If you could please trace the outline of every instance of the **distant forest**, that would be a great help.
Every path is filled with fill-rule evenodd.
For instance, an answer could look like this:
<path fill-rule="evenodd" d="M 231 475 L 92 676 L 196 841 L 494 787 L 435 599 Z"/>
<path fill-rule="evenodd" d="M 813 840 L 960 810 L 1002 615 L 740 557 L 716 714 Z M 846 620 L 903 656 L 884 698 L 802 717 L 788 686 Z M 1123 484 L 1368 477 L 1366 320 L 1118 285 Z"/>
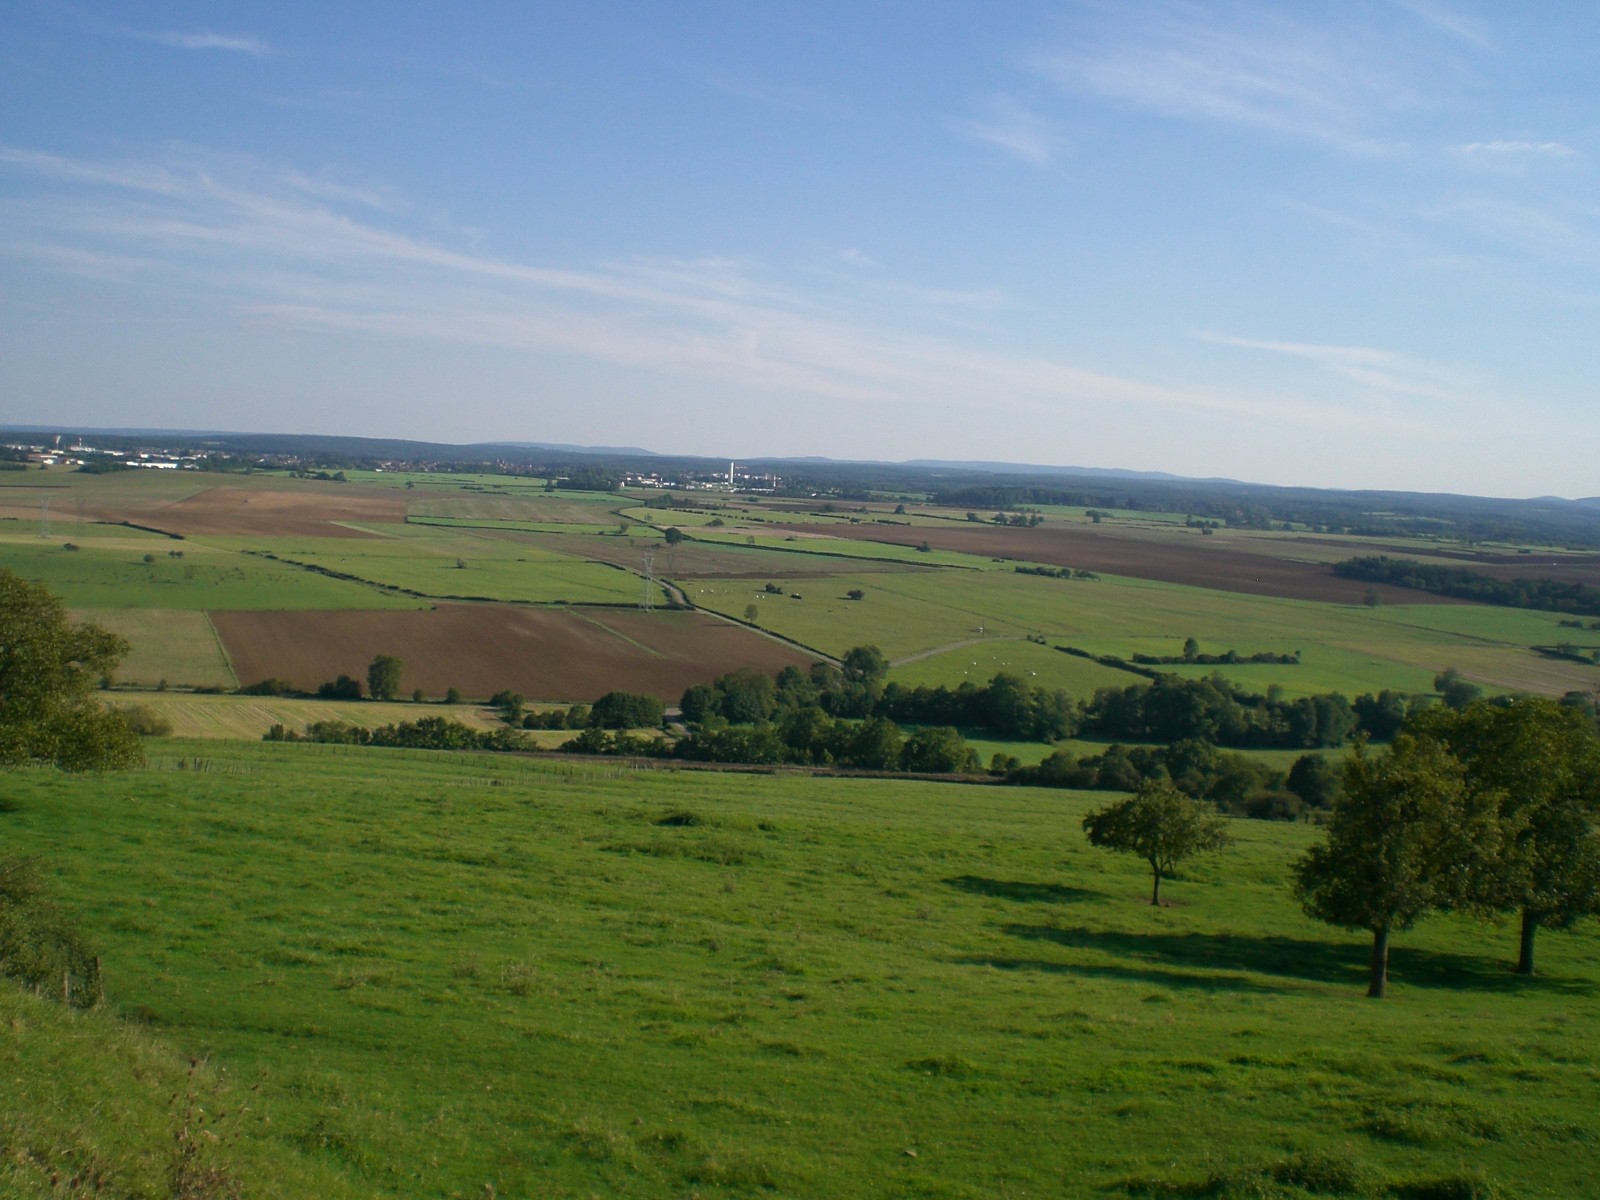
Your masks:
<path fill-rule="evenodd" d="M 1424 563 L 1410 559 L 1366 555 L 1335 564 L 1334 573 L 1347 578 L 1417 590 L 1494 605 L 1600 617 L 1600 590 L 1582 583 L 1543 579 L 1514 578 L 1506 581 L 1469 568 Z"/>

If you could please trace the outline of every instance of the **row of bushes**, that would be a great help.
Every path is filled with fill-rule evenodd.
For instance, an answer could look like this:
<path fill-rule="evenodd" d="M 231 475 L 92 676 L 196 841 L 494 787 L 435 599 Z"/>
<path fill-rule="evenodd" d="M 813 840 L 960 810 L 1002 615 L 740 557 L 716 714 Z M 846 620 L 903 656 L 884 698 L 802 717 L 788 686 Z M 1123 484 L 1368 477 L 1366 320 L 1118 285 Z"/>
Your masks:
<path fill-rule="evenodd" d="M 458 722 L 439 717 L 425 717 L 413 722 L 401 722 L 370 729 L 339 720 L 312 722 L 300 733 L 275 723 L 264 736 L 265 741 L 322 743 L 439 750 L 525 751 L 533 748 L 528 738 L 510 729 L 474 730 Z"/>

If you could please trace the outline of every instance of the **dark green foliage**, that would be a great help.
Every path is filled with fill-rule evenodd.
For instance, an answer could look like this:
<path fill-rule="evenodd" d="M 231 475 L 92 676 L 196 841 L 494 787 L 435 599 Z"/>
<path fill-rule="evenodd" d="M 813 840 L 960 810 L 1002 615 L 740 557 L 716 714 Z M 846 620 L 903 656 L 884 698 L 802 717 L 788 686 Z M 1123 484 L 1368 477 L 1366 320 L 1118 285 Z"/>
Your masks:
<path fill-rule="evenodd" d="M 608 731 L 592 725 L 559 747 L 562 752 L 572 753 L 640 757 L 667 757 L 672 751 L 672 745 L 661 737 L 631 734 L 625 730 Z"/>
<path fill-rule="evenodd" d="M 1030 686 L 1019 676 L 1002 671 L 982 687 L 966 681 L 957 688 L 919 686 L 910 690 L 893 683 L 884 688 L 872 711 L 900 722 L 924 725 L 949 725 L 986 728 L 1000 738 L 1031 741 L 1054 741 L 1077 732 L 1079 721 L 1076 707 L 1065 691 Z"/>
<path fill-rule="evenodd" d="M 1097 847 L 1134 854 L 1144 859 L 1152 869 L 1153 879 L 1151 905 L 1160 905 L 1160 882 L 1180 863 L 1201 854 L 1219 851 L 1232 843 L 1224 820 L 1208 805 L 1187 796 L 1165 781 L 1146 781 L 1133 797 L 1118 801 L 1084 816 L 1082 825 L 1089 842 Z"/>
<path fill-rule="evenodd" d="M 1286 781 L 1286 788 L 1299 797 L 1307 807 L 1314 809 L 1327 809 L 1332 807 L 1340 795 L 1340 774 L 1324 756 L 1319 754 L 1306 754 L 1297 759 L 1291 768 Z"/>
<path fill-rule="evenodd" d="M 1518 972 L 1534 974 L 1534 937 L 1540 927 L 1564 928 L 1600 910 L 1600 749 L 1592 720 L 1580 710 L 1540 698 L 1521 697 L 1501 702 L 1479 702 L 1460 710 L 1437 708 L 1422 713 L 1406 727 L 1409 733 L 1438 742 L 1462 767 L 1467 785 L 1480 803 L 1496 809 L 1498 822 L 1498 855 L 1474 885 L 1474 898 L 1489 908 L 1518 915 L 1522 924 Z"/>
<path fill-rule="evenodd" d="M 128 648 L 125 641 L 91 624 L 71 625 L 61 602 L 43 588 L 26 582 L 8 570 L 0 570 L 0 768 L 31 762 L 47 762 L 65 770 L 104 770 L 131 767 L 143 761 L 138 739 L 121 715 L 98 704 L 91 695 L 96 682 L 108 676 Z"/>
<path fill-rule="evenodd" d="M 267 741 L 306 742 L 438 750 L 472 750 L 509 751 L 529 750 L 532 746 L 518 733 L 504 729 L 477 731 L 441 717 L 425 717 L 413 722 L 402 722 L 370 729 L 339 720 L 313 722 L 300 734 L 276 724 L 263 738 Z"/>
<path fill-rule="evenodd" d="M 584 465 L 566 471 L 551 481 L 553 486 L 568 490 L 576 490 L 610 492 L 620 489 L 622 482 L 621 475 L 615 471 L 599 466 Z"/>
<path fill-rule="evenodd" d="M 1482 688 L 1464 679 L 1455 668 L 1451 667 L 1435 676 L 1433 683 L 1444 704 L 1448 708 L 1456 710 L 1464 709 L 1482 696 Z"/>
<path fill-rule="evenodd" d="M 1569 612 L 1590 616 L 1600 616 L 1600 589 L 1583 583 L 1544 579 L 1501 579 L 1472 569 L 1386 556 L 1367 556 L 1349 559 L 1334 566 L 1335 572 L 1344 577 L 1470 600 L 1480 603 L 1545 611 Z"/>
<path fill-rule="evenodd" d="M 680 700 L 679 706 L 682 719 L 691 725 L 700 723 L 709 717 L 720 714 L 720 695 L 717 689 L 709 684 L 697 684 L 686 689 Z"/>
<path fill-rule="evenodd" d="M 522 723 L 525 700 L 524 695 L 508 690 L 501 690 L 489 698 L 489 705 L 499 710 L 502 718 L 507 724 L 516 725 Z"/>
<path fill-rule="evenodd" d="M 1357 715 L 1346 696 L 1330 693 L 1290 701 L 1244 692 L 1216 673 L 1205 679 L 1191 679 L 1173 675 L 1159 675 L 1152 683 L 1099 689 L 1083 713 L 1083 729 L 1106 736 L 1164 743 L 1191 737 L 1223 746 L 1303 748 L 1343 745 L 1358 729 Z"/>
<path fill-rule="evenodd" d="M 101 997 L 99 959 L 49 900 L 36 860 L 12 856 L 0 858 L 0 975 L 79 1008 L 93 1007 Z"/>
<path fill-rule="evenodd" d="M 1186 739 L 1166 747 L 1111 745 L 1101 755 L 1079 758 L 1069 750 L 1057 750 L 1034 766 L 1019 766 L 1007 772 L 1007 783 L 1036 786 L 1133 792 L 1147 782 L 1168 781 L 1187 796 L 1208 801 L 1230 815 L 1267 819 L 1290 820 L 1300 815 L 1303 805 L 1297 796 L 1285 790 L 1282 775 L 1249 756 L 1217 748 L 1197 739 Z"/>
<path fill-rule="evenodd" d="M 664 714 L 664 705 L 657 697 L 612 690 L 602 697 L 589 709 L 588 722 L 590 726 L 611 729 L 626 729 L 652 727 L 660 724 Z"/>
<path fill-rule="evenodd" d="M 791 761 L 791 750 L 771 725 L 743 726 L 718 724 L 698 729 L 688 737 L 679 741 L 673 752 L 679 757 L 696 761 L 732 763 L 771 764 Z"/>
<path fill-rule="evenodd" d="M 1385 753 L 1369 756 L 1361 746 L 1345 768 L 1342 793 L 1327 824 L 1325 842 L 1312 848 L 1293 865 L 1294 889 L 1309 916 L 1340 927 L 1370 931 L 1373 939 L 1368 995 L 1380 999 L 1386 992 L 1389 937 L 1392 932 L 1407 930 L 1431 910 L 1473 906 L 1478 883 L 1498 852 L 1499 830 L 1493 804 L 1469 790 L 1462 766 L 1436 742 L 1402 733 Z"/>
<path fill-rule="evenodd" d="M 542 712 L 527 713 L 521 721 L 522 728 L 530 730 L 541 729 L 549 730 L 582 729 L 587 725 L 589 710 L 588 706 L 576 705 L 566 709 L 553 709 Z"/>
<path fill-rule="evenodd" d="M 730 723 L 745 724 L 768 720 L 776 709 L 776 696 L 773 680 L 765 674 L 752 668 L 744 668 L 717 679 L 714 687 L 716 694 L 716 711 Z"/>
<path fill-rule="evenodd" d="M 1410 712 L 1419 707 L 1419 699 L 1390 689 L 1384 689 L 1375 696 L 1369 693 L 1357 697 L 1352 704 L 1359 729 L 1375 741 L 1388 742 L 1397 734 Z"/>
<path fill-rule="evenodd" d="M 291 696 L 299 694 L 297 689 L 289 682 L 274 677 L 270 677 L 249 685 L 242 686 L 236 690 L 236 694 L 242 695 L 265 696 Z"/>
<path fill-rule="evenodd" d="M 374 657 L 367 670 L 367 685 L 369 693 L 374 700 L 392 701 L 398 698 L 400 693 L 403 665 L 402 660 L 392 655 L 379 655 Z"/>
<path fill-rule="evenodd" d="M 981 769 L 981 762 L 976 752 L 970 748 L 955 727 L 944 726 L 921 729 L 907 738 L 901 750 L 901 766 L 905 771 L 924 773 L 975 773 Z"/>
<path fill-rule="evenodd" d="M 340 674 L 335 680 L 322 683 L 317 690 L 317 697 L 325 699 L 354 700 L 362 697 L 362 684 L 348 675 Z"/>

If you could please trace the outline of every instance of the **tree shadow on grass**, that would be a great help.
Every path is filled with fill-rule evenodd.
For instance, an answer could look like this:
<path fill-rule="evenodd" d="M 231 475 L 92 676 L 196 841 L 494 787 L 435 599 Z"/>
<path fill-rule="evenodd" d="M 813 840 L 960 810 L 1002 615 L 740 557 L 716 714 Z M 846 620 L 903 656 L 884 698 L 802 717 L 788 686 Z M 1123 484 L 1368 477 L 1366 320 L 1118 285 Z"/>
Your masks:
<path fill-rule="evenodd" d="M 1322 983 L 1364 985 L 1368 976 L 1370 947 L 1366 944 L 1323 942 L 1276 936 L 1196 933 L 1145 934 L 1013 924 L 1002 927 L 1008 936 L 1110 954 L 1145 964 L 1161 964 L 1165 967 L 1284 976 Z M 1589 979 L 1540 976 L 1531 979 L 1511 973 L 1509 959 L 1409 947 L 1403 944 L 1391 947 L 1389 977 L 1392 984 L 1501 993 L 1537 992 L 1591 995 L 1598 989 Z M 1214 976 L 1214 986 L 1225 987 L 1232 976 Z"/>
<path fill-rule="evenodd" d="M 1103 894 L 1090 890 L 1052 883 L 1004 880 L 971 875 L 963 875 L 943 880 L 946 885 L 968 893 L 1027 903 L 1073 903 L 1098 897 Z"/>
<path fill-rule="evenodd" d="M 983 966 L 1004 970 L 1031 971 L 1069 976 L 1142 982 L 1176 990 L 1197 989 L 1212 992 L 1224 991 L 1279 994 L 1291 991 L 1289 987 L 1259 981 L 1240 974 L 1205 972 L 1155 966 L 1131 966 L 1097 963 L 1071 963 L 1033 958 L 991 956 L 968 956 L 950 960 L 962 965 Z"/>

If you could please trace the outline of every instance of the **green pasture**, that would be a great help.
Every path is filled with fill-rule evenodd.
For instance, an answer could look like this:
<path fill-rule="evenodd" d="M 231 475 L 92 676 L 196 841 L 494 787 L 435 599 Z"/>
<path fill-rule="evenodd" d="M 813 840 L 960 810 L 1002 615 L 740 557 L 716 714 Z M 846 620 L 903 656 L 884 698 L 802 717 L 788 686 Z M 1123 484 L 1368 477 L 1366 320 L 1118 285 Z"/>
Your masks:
<path fill-rule="evenodd" d="M 1600 938 L 1594 926 L 1543 935 L 1544 978 L 1512 977 L 1514 931 L 1440 918 L 1395 939 L 1390 1001 L 1364 1000 L 1365 943 L 1302 917 L 1286 890 L 1287 863 L 1317 835 L 1309 827 L 1235 821 L 1236 847 L 1168 885 L 1172 907 L 1150 909 L 1144 864 L 1087 847 L 1078 823 L 1100 796 L 1002 787 L 664 771 L 487 756 L 292 745 L 158 742 L 146 771 L 78 779 L 34 769 L 12 774 L 0 828 L 9 850 L 43 857 L 61 905 L 99 946 L 110 1006 L 141 1025 L 150 1088 L 170 1089 L 175 1056 L 196 1056 L 231 1082 L 216 1157 L 240 1163 L 250 1196 L 781 1196 L 1226 1195 L 1206 1180 L 1276 1168 L 1282 1178 L 1344 1180 L 1330 1194 L 1460 1196 L 1487 1180 L 1512 1197 L 1587 1195 L 1600 1128 L 1593 1100 L 1600 1058 L 1590 1035 L 1600 1014 Z M 6 1093 L 34 1098 L 58 1138 L 82 1137 L 49 1114 L 74 1113 L 103 1163 L 133 1160 L 170 1129 L 158 1120 L 103 1121 L 129 1087 L 121 1050 L 105 1062 L 109 1085 L 22 1035 L 116 1043 L 120 1035 L 91 1015 L 65 1031 L 24 1008 L 4 1041 Z"/>
<path fill-rule="evenodd" d="M 581 524 L 571 522 L 459 517 L 421 517 L 413 516 L 408 518 L 406 529 L 417 531 L 428 528 L 444 528 L 483 529 L 519 532 L 554 533 L 558 534 L 573 533 L 599 534 L 613 531 L 617 526 L 617 522 Z"/>
<path fill-rule="evenodd" d="M 960 682 L 985 683 L 1002 671 L 1022 676 L 1032 686 L 1063 689 L 1076 698 L 1088 699 L 1100 687 L 1123 687 L 1143 681 L 1141 676 L 1107 667 L 1093 661 L 1063 653 L 1053 647 L 1014 638 L 986 637 L 927 655 L 893 663 L 889 678 L 906 686 L 958 686 Z"/>
<path fill-rule="evenodd" d="M 115 678 L 118 684 L 153 688 L 164 682 L 179 687 L 235 687 L 239 683 L 207 613 L 191 609 L 121 609 L 71 610 L 72 621 L 89 620 L 128 641 L 130 649 L 117 668 Z"/>
<path fill-rule="evenodd" d="M 268 550 L 288 561 L 335 571 L 385 587 L 405 589 L 430 597 L 475 597 L 503 601 L 545 602 L 638 603 L 642 585 L 639 577 L 619 568 L 562 554 L 513 536 L 449 529 L 392 538 L 252 539 L 249 544 Z"/>
<path fill-rule="evenodd" d="M 369 486 L 418 490 L 424 488 L 443 491 L 488 490 L 513 494 L 526 493 L 535 494 L 544 492 L 546 481 L 541 478 L 467 472 L 390 471 L 348 469 L 344 472 L 348 482 Z"/>
<path fill-rule="evenodd" d="M 776 597 L 759 599 L 759 625 L 836 657 L 854 644 L 875 643 L 893 660 L 991 637 L 1014 639 L 1040 634 L 1050 642 L 1129 659 L 1135 653 L 1177 655 L 1190 635 L 1209 653 L 1302 652 L 1301 665 L 1171 668 L 1204 675 L 1216 670 L 1256 690 L 1277 683 L 1291 696 L 1336 690 L 1352 694 L 1386 688 L 1428 692 L 1434 675 L 1452 664 L 1483 686 L 1555 694 L 1593 685 L 1596 668 L 1542 657 L 1529 647 L 1562 640 L 1556 616 L 1469 605 L 1388 606 L 1376 609 L 1228 593 L 1165 583 L 1107 576 L 1097 581 L 1066 580 L 1004 572 L 928 571 L 834 576 L 804 589 L 802 603 Z M 694 603 L 738 618 L 761 591 L 762 580 L 693 583 L 687 590 Z M 971 668 L 954 653 L 921 669 L 917 682 L 961 682 L 954 668 Z M 953 674 L 935 678 L 933 672 L 948 662 Z M 845 598 L 853 587 L 865 592 L 860 602 Z"/>
<path fill-rule="evenodd" d="M 94 538 L 75 543 L 80 549 L 67 551 L 62 543 L 39 544 L 38 540 L 0 541 L 0 566 L 49 589 L 71 607 L 98 610 L 143 609 L 206 611 L 239 610 L 320 610 L 418 607 L 415 600 L 390 596 L 356 583 L 328 578 L 290 566 L 197 540 Z"/>
<path fill-rule="evenodd" d="M 848 569 L 853 560 L 872 560 L 904 563 L 922 566 L 948 566 L 972 569 L 995 569 L 996 564 L 990 558 L 958 552 L 938 550 L 921 551 L 914 547 L 844 538 L 831 538 L 824 536 L 786 534 L 782 532 L 747 534 L 738 530 L 708 530 L 694 534 L 697 541 L 728 545 L 753 545 L 795 554 L 843 560 Z M 1004 569 L 1011 570 L 1015 564 L 1007 563 Z"/>
<path fill-rule="evenodd" d="M 686 584 L 702 575 L 741 577 L 762 576 L 762 582 L 792 582 L 795 591 L 812 578 L 839 570 L 856 572 L 875 569 L 873 565 L 860 559 L 832 559 L 828 555 L 796 553 L 785 543 L 768 539 L 732 539 L 725 541 L 695 538 L 672 548 L 663 544 L 660 531 L 633 525 L 628 535 L 525 534 L 528 543 L 559 554 L 580 555 L 623 563 L 634 569 L 642 568 L 642 553 L 647 546 L 653 553 L 656 576 Z M 884 556 L 882 571 L 899 571 L 923 564 L 906 562 Z"/>

